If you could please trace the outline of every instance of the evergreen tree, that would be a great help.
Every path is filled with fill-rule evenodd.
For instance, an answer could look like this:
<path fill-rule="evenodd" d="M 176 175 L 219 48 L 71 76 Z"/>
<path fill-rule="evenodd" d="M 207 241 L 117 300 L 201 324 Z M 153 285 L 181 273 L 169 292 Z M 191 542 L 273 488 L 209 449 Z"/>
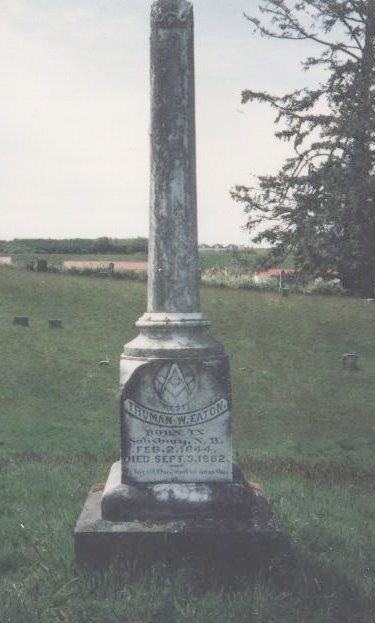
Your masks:
<path fill-rule="evenodd" d="M 328 79 L 316 88 L 306 88 L 278 97 L 265 92 L 247 90 L 242 93 L 242 103 L 257 101 L 266 103 L 276 110 L 278 129 L 275 136 L 292 144 L 293 152 L 276 175 L 259 176 L 257 188 L 237 185 L 231 192 L 234 199 L 243 204 L 253 242 L 266 242 L 272 245 L 268 258 L 269 265 L 289 254 L 294 255 L 297 269 L 315 274 L 336 273 L 350 291 L 369 297 L 374 296 L 375 245 L 375 0 L 306 0 L 298 2 L 286 0 L 263 0 L 259 7 L 263 19 L 245 15 L 256 31 L 265 37 L 292 40 L 311 40 L 317 44 L 318 54 L 303 61 L 304 70 L 320 65 L 327 70 Z M 259 234 L 259 224 L 267 227 Z"/>

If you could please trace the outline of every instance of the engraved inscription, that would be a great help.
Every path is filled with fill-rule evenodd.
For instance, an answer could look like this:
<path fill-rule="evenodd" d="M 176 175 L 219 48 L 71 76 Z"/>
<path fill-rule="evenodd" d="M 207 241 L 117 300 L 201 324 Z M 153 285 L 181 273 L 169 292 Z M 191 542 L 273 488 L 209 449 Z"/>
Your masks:
<path fill-rule="evenodd" d="M 127 397 L 124 401 L 124 415 L 128 424 L 128 446 L 126 456 L 123 456 L 123 475 L 127 478 L 135 478 L 141 482 L 157 481 L 189 482 L 230 480 L 231 476 L 232 462 L 231 449 L 228 445 L 227 432 L 230 418 L 228 401 L 222 398 L 204 408 L 190 412 L 176 413 L 163 412 L 148 408 Z"/>
<path fill-rule="evenodd" d="M 192 15 L 193 11 L 192 5 L 190 4 L 183 10 L 178 12 L 168 11 L 164 11 L 156 2 L 151 9 L 151 19 L 152 23 L 160 27 L 168 28 L 184 26 Z"/>
<path fill-rule="evenodd" d="M 124 402 L 126 414 L 145 423 L 149 423 L 164 427 L 178 428 L 195 426 L 203 423 L 207 423 L 228 412 L 228 402 L 224 399 L 218 400 L 217 402 L 202 409 L 186 413 L 176 414 L 165 413 L 158 411 L 149 409 L 129 399 Z"/>
<path fill-rule="evenodd" d="M 125 390 L 122 396 L 122 474 L 123 482 L 228 482 L 232 480 L 232 458 L 231 435 L 230 397 L 227 386 L 224 382 L 226 371 L 226 363 L 215 360 L 213 367 L 204 366 L 202 361 L 192 361 L 188 359 L 171 359 L 151 363 L 140 368 L 134 383 Z"/>
<path fill-rule="evenodd" d="M 124 459 L 125 475 L 134 476 L 141 480 L 157 480 L 188 481 L 220 480 L 231 474 L 231 458 L 228 454 L 225 439 L 221 436 L 216 436 L 217 432 L 213 429 L 209 430 L 204 427 L 199 427 L 187 429 L 163 429 L 157 426 L 150 425 L 138 431 L 134 431 L 134 435 L 129 439 L 130 445 L 130 452 Z"/>
<path fill-rule="evenodd" d="M 192 397 L 196 388 L 196 380 L 194 375 L 189 368 L 185 367 L 185 376 L 178 364 L 174 363 L 175 364 L 162 366 L 155 379 L 155 386 L 157 394 L 162 401 L 168 405 L 173 406 L 181 406 L 187 403 Z"/>

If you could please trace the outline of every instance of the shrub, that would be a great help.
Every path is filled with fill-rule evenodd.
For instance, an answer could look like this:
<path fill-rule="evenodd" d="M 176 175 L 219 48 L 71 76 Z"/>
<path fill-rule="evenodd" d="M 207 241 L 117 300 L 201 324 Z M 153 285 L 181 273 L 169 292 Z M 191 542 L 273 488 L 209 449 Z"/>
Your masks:
<path fill-rule="evenodd" d="M 339 279 L 324 280 L 321 276 L 313 281 L 308 284 L 304 290 L 308 294 L 337 295 L 341 296 L 347 294 L 347 292 L 341 283 Z"/>
<path fill-rule="evenodd" d="M 254 280 L 254 275 L 241 273 L 233 269 L 225 268 L 223 269 L 207 269 L 202 274 L 202 282 L 204 285 L 243 289 L 250 289 L 275 290 L 277 287 L 278 283 L 276 279 L 272 277 L 258 281 Z"/>
<path fill-rule="evenodd" d="M 202 274 L 202 282 L 204 285 L 220 287 L 269 291 L 279 292 L 279 278 L 274 276 L 267 276 L 257 277 L 256 275 L 240 273 L 240 272 L 230 268 L 218 269 L 206 269 Z M 339 279 L 335 279 L 325 280 L 321 277 L 311 281 L 306 285 L 304 281 L 298 280 L 293 274 L 293 279 L 288 280 L 287 285 L 291 293 L 296 293 L 317 294 L 342 296 L 347 294 Z"/>

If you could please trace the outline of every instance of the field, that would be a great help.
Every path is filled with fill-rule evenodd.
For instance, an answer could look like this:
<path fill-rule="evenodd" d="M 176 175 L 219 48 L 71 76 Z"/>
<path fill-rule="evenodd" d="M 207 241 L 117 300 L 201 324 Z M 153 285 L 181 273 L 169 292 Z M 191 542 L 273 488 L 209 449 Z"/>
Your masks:
<path fill-rule="evenodd" d="M 111 255 L 107 254 L 82 254 L 77 255 L 69 254 L 53 254 L 27 253 L 29 254 L 20 253 L 12 256 L 13 264 L 19 267 L 25 267 L 29 262 L 34 261 L 35 265 L 40 260 L 46 260 L 49 266 L 60 268 L 65 260 L 84 261 L 99 261 L 107 263 L 117 261 L 147 261 L 147 254 L 138 253 L 134 254 L 119 255 L 115 254 Z"/>
<path fill-rule="evenodd" d="M 19 267 L 24 267 L 32 261 L 46 260 L 49 266 L 60 268 L 65 260 L 84 261 L 99 261 L 108 263 L 112 261 L 147 261 L 147 254 L 143 253 L 123 254 L 104 254 L 96 253 L 75 255 L 73 254 L 62 254 L 40 253 L 31 250 L 27 251 L 21 250 L 11 254 L 13 264 Z M 252 249 L 254 250 L 239 252 L 239 259 L 246 261 L 241 263 L 236 262 L 233 252 L 229 250 L 202 250 L 199 255 L 202 270 L 210 268 L 223 268 L 227 267 L 236 268 L 246 265 L 246 269 L 252 270 L 256 261 L 265 253 L 265 249 Z M 289 267 L 291 261 L 286 259 L 285 267 Z"/>
<path fill-rule="evenodd" d="M 248 585 L 207 587 L 193 578 L 166 575 L 159 569 L 135 580 L 129 569 L 102 575 L 74 576 L 72 532 L 90 486 L 105 481 L 109 466 L 119 457 L 118 408 L 118 362 L 123 344 L 137 334 L 134 323 L 146 307 L 146 287 L 141 283 L 35 273 L 0 267 L 0 337 L 1 341 L 0 442 L 1 492 L 0 521 L 0 623 L 191 623 L 353 623 L 374 623 L 375 619 L 375 484 L 375 362 L 374 303 L 353 299 L 295 296 L 285 299 L 273 293 L 203 288 L 201 306 L 212 322 L 211 333 L 225 345 L 232 367 L 234 445 L 236 456 L 248 478 L 261 484 L 292 546 L 292 554 L 275 561 L 264 576 L 252 580 Z M 360 370 L 349 373 L 342 370 L 340 358 L 343 352 L 357 352 L 360 357 Z M 21 314 L 30 317 L 30 328 L 13 326 L 12 317 Z M 63 318 L 63 330 L 49 330 L 48 318 Z M 97 363 L 107 355 L 111 365 L 101 368 Z"/>

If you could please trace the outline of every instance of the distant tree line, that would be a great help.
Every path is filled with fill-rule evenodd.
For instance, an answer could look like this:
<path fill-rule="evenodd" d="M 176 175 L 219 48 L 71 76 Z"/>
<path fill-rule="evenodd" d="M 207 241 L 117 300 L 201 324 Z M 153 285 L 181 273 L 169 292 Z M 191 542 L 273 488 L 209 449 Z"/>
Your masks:
<path fill-rule="evenodd" d="M 101 237 L 96 239 L 83 239 L 79 238 L 73 239 L 15 239 L 12 241 L 0 241 L 0 253 L 10 255 L 15 253 L 66 254 L 78 255 L 95 254 L 112 254 L 123 255 L 139 253 L 147 253 L 148 249 L 148 239 L 139 237 L 134 239 L 117 239 L 105 237 Z"/>

